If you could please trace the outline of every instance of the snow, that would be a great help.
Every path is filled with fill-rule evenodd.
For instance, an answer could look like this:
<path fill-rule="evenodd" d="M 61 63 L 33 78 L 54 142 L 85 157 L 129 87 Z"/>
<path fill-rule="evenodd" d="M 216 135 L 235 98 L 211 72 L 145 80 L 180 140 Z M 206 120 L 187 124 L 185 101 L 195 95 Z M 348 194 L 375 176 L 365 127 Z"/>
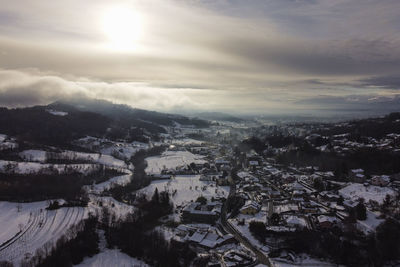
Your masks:
<path fill-rule="evenodd" d="M 0 202 L 0 260 L 12 261 L 15 266 L 19 265 L 21 261 L 27 254 L 34 255 L 37 249 L 42 248 L 45 244 L 49 242 L 53 244 L 72 227 L 87 217 L 88 213 L 86 208 L 80 207 L 74 207 L 62 208 L 55 210 L 45 210 L 48 205 L 46 201 L 40 201 L 42 202 L 24 203 Z"/>
<path fill-rule="evenodd" d="M 305 219 L 297 216 L 293 216 L 292 215 L 288 216 L 285 216 L 285 219 L 288 225 L 291 226 L 295 227 L 299 226 L 300 227 L 305 228 L 307 227 L 307 223 Z"/>
<path fill-rule="evenodd" d="M 13 149 L 18 147 L 18 144 L 16 143 L 14 138 L 8 138 L 7 135 L 3 134 L 0 134 L 0 151 L 3 150 L 9 149 Z"/>
<path fill-rule="evenodd" d="M 21 162 L 0 160 L 0 173 L 8 173 L 13 172 L 19 174 L 30 174 L 39 173 L 39 172 L 52 174 L 56 171 L 59 173 L 77 172 L 81 173 L 86 174 L 90 173 L 98 169 L 100 166 L 93 164 L 46 164 L 34 162 Z M 10 168 L 12 170 L 6 170 Z"/>
<path fill-rule="evenodd" d="M 117 142 L 113 141 L 103 138 L 99 138 L 88 136 L 87 137 L 76 140 L 74 143 L 82 147 L 90 149 L 99 152 L 103 154 L 110 155 L 123 159 L 130 159 L 134 154 L 140 150 L 144 149 L 145 150 L 149 148 L 149 144 L 134 141 L 130 143 L 124 142 Z"/>
<path fill-rule="evenodd" d="M 26 203 L 0 202 L 0 261 L 11 261 L 15 266 L 19 265 L 26 255 L 34 256 L 37 250 L 49 246 L 53 246 L 61 236 L 68 234 L 69 230 L 83 220 L 87 218 L 89 213 L 100 215 L 103 207 L 109 207 L 111 214 L 116 220 L 122 219 L 131 213 L 135 213 L 135 207 L 119 202 L 111 197 L 99 197 L 94 195 L 90 195 L 90 201 L 87 207 L 63 207 L 56 210 L 46 210 L 49 201 L 45 201 Z M 107 265 L 110 266 L 124 266 L 122 265 Z M 65 201 L 59 200 L 60 204 Z"/>
<path fill-rule="evenodd" d="M 57 116 L 64 116 L 68 115 L 68 112 L 59 111 L 50 109 L 47 109 L 46 111 L 51 114 Z"/>
<path fill-rule="evenodd" d="M 46 151 L 40 150 L 27 150 L 20 152 L 19 155 L 21 158 L 27 161 L 42 162 L 43 164 L 46 160 Z"/>
<path fill-rule="evenodd" d="M 191 145 L 201 145 L 205 143 L 204 141 L 201 141 L 189 138 L 184 138 L 182 139 L 177 139 L 171 140 L 171 143 L 177 145 L 184 145 L 182 146 Z"/>
<path fill-rule="evenodd" d="M 85 186 L 86 190 L 87 188 L 90 193 L 96 193 L 98 194 L 106 190 L 108 190 L 112 188 L 117 185 L 125 186 L 126 185 L 130 182 L 131 182 L 132 177 L 132 173 L 129 174 L 127 174 L 119 176 L 114 177 L 104 182 L 98 184 L 94 184 L 89 186 Z"/>
<path fill-rule="evenodd" d="M 241 233 L 241 235 L 247 239 L 249 243 L 250 243 L 254 246 L 260 249 L 261 248 L 264 246 L 262 243 L 255 238 L 254 237 L 251 233 L 249 229 L 249 225 L 250 221 L 262 221 L 260 220 L 253 219 L 251 220 L 246 220 L 245 224 L 243 225 L 239 225 L 238 223 L 239 221 L 233 219 L 229 219 L 228 222 L 229 224 L 239 232 Z"/>
<path fill-rule="evenodd" d="M 375 201 L 380 204 L 382 204 L 387 194 L 388 195 L 395 197 L 396 193 L 393 189 L 386 187 L 371 186 L 366 186 L 362 184 L 354 183 L 353 183 L 348 186 L 339 190 L 339 194 L 344 197 L 343 198 L 352 200 L 353 201 L 358 201 L 359 198 L 364 198 L 365 202 L 369 202 L 370 200 Z"/>
<path fill-rule="evenodd" d="M 337 266 L 339 265 L 328 262 L 325 262 L 319 259 L 313 258 L 306 254 L 302 254 L 296 255 L 293 254 L 295 262 L 288 260 L 284 258 L 271 258 L 272 262 L 273 262 L 273 266 L 278 267 L 289 267 L 298 266 L 309 267 L 313 266 L 318 267 L 332 267 Z"/>
<path fill-rule="evenodd" d="M 45 163 L 48 158 L 49 158 L 49 154 L 54 155 L 57 159 L 74 160 L 82 160 L 105 165 L 108 166 L 122 168 L 126 168 L 127 166 L 125 162 L 121 160 L 114 158 L 113 156 L 96 153 L 87 153 L 72 151 L 65 151 L 58 153 L 52 152 L 48 152 L 41 150 L 26 150 L 19 153 L 22 158 L 28 161 L 31 161 Z"/>
<path fill-rule="evenodd" d="M 141 261 L 131 257 L 126 254 L 121 252 L 117 249 L 105 249 L 104 251 L 90 258 L 85 258 L 83 262 L 74 267 L 107 267 L 111 266 L 128 267 L 145 267 L 150 266 Z"/>
<path fill-rule="evenodd" d="M 375 231 L 376 228 L 383 222 L 384 222 L 384 219 L 379 219 L 376 214 L 368 210 L 367 211 L 367 219 L 364 221 L 358 220 L 357 223 L 357 228 L 367 234 Z"/>
<path fill-rule="evenodd" d="M 89 210 L 94 214 L 100 215 L 102 211 L 103 207 L 108 207 L 110 212 L 117 220 L 120 219 L 124 219 L 127 215 L 135 212 L 136 208 L 133 206 L 123 203 L 120 202 L 116 200 L 112 197 L 101 197 L 93 195 L 90 195 L 90 201 L 88 205 Z"/>
<path fill-rule="evenodd" d="M 215 182 L 200 181 L 200 175 L 189 175 L 185 176 L 177 176 L 169 180 L 157 180 L 153 181 L 150 185 L 140 190 L 139 193 L 143 193 L 150 197 L 151 197 L 157 187 L 159 192 L 163 191 L 167 191 L 170 193 L 171 199 L 174 202 L 175 206 L 180 205 L 186 204 L 193 200 L 196 200 L 199 196 L 203 196 L 209 199 L 219 196 L 222 197 L 227 197 L 229 193 L 229 186 L 215 186 Z"/>
<path fill-rule="evenodd" d="M 193 163 L 203 164 L 207 162 L 204 158 L 204 156 L 196 155 L 188 151 L 167 151 L 158 156 L 150 157 L 146 158 L 147 163 L 148 165 L 145 171 L 149 174 L 160 174 L 164 168 L 171 169 L 175 170 L 177 166 L 178 167 L 189 165 L 190 163 L 195 162 Z"/>

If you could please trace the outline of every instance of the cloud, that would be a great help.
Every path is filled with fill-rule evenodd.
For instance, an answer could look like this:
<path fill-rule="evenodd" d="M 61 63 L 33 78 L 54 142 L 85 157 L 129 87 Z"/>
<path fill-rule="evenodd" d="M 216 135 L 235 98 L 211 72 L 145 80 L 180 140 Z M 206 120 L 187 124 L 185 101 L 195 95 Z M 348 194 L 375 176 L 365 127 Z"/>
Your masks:
<path fill-rule="evenodd" d="M 363 79 L 360 82 L 365 86 L 370 86 L 383 88 L 387 89 L 400 90 L 400 75 L 396 75 L 398 76 L 382 76 L 374 77 Z"/>
<path fill-rule="evenodd" d="M 397 111 L 400 104 L 400 94 L 385 95 L 368 94 L 366 95 L 358 95 L 336 96 L 330 96 L 322 95 L 310 98 L 306 98 L 295 102 L 295 105 L 302 107 L 306 107 L 309 109 L 327 109 L 336 110 L 338 112 L 345 110 L 357 110 L 373 112 L 381 111 L 382 112 L 388 112 Z"/>
<path fill-rule="evenodd" d="M 211 92 L 206 90 L 184 89 L 167 89 L 152 87 L 145 83 L 121 82 L 110 83 L 87 80 L 70 81 L 55 75 L 42 75 L 39 73 L 30 71 L 0 70 L 0 105 L 10 107 L 17 107 L 48 104 L 57 100 L 69 98 L 86 97 L 110 100 L 114 102 L 128 104 L 135 107 L 153 110 L 169 110 L 185 108 L 199 108 L 200 104 L 193 99 L 206 96 Z"/>
<path fill-rule="evenodd" d="M 60 99 L 75 96 L 87 96 L 87 92 L 82 88 L 55 76 L 34 76 L 20 71 L 0 70 L 0 105 L 12 107 L 45 104 Z"/>
<path fill-rule="evenodd" d="M 356 0 L 352 1 L 334 0 L 291 0 L 249 1 L 227 0 L 206 1 L 158 0 L 123 0 L 111 3 L 105 0 L 93 1 L 15 1 L 7 0 L 7 5 L 0 6 L 0 57 L 1 67 L 9 70 L 7 76 L 0 81 L 1 104 L 13 106 L 43 103 L 77 94 L 107 99 L 143 108 L 159 110 L 200 109 L 252 112 L 268 112 L 272 109 L 288 110 L 297 101 L 315 98 L 317 94 L 332 97 L 345 97 L 349 95 L 368 95 L 381 96 L 391 89 L 398 88 L 397 74 L 400 67 L 400 31 L 398 15 L 400 8 L 400 1 Z M 143 38 L 138 41 L 133 51 L 111 51 L 104 43 L 108 41 L 101 28 L 102 14 L 114 5 L 120 5 L 138 12 L 143 18 Z M 22 71 L 28 68 L 38 69 L 37 73 Z M 76 12 L 78 6 L 82 12 Z"/>

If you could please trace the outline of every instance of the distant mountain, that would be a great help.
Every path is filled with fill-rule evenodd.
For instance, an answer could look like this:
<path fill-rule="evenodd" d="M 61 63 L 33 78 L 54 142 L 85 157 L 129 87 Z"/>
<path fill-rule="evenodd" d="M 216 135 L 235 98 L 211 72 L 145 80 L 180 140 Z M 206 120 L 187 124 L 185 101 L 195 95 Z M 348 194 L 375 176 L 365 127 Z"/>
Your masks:
<path fill-rule="evenodd" d="M 5 134 L 17 137 L 21 140 L 42 144 L 60 146 L 68 146 L 71 141 L 88 135 L 99 137 L 105 137 L 112 140 L 116 140 L 121 139 L 129 141 L 137 141 L 146 142 L 151 138 L 156 141 L 160 133 L 166 133 L 165 126 L 173 126 L 177 123 L 181 125 L 192 125 L 195 127 L 208 127 L 209 123 L 205 120 L 195 119 L 177 115 L 173 115 L 137 109 L 124 105 L 117 105 L 107 101 L 90 100 L 86 99 L 78 101 L 59 101 L 46 106 L 38 106 L 26 108 L 9 109 L 5 108 L 0 108 L 0 134 Z"/>
<path fill-rule="evenodd" d="M 59 110 L 65 110 L 69 107 L 72 107 L 81 111 L 85 111 L 94 112 L 106 116 L 123 124 L 126 126 L 138 126 L 151 129 L 155 125 L 160 126 L 173 126 L 177 123 L 185 126 L 192 125 L 199 128 L 209 127 L 209 122 L 200 119 L 184 117 L 186 116 L 169 114 L 133 108 L 127 105 L 118 104 L 114 104 L 108 101 L 103 100 L 83 99 L 79 100 L 59 101 L 49 105 L 49 107 Z M 157 130 L 161 132 L 161 129 Z"/>
<path fill-rule="evenodd" d="M 246 121 L 246 120 L 241 118 L 224 113 L 218 112 L 204 112 L 200 113 L 197 113 L 196 116 L 202 119 L 208 120 L 223 121 L 239 123 Z"/>

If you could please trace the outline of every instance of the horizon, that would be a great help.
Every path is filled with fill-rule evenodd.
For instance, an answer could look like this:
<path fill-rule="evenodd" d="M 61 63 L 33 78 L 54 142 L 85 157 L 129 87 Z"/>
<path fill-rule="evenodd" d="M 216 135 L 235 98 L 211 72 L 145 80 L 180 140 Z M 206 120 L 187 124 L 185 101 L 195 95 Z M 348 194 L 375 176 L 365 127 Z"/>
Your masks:
<path fill-rule="evenodd" d="M 271 120 L 282 120 L 289 119 L 300 122 L 310 120 L 315 122 L 320 120 L 321 122 L 325 120 L 333 122 L 346 121 L 371 118 L 380 118 L 395 113 L 400 113 L 396 110 L 388 110 L 370 111 L 367 109 L 359 109 L 337 110 L 326 108 L 328 109 L 317 109 L 313 110 L 307 109 L 289 110 L 285 112 L 283 111 L 263 112 L 250 112 L 221 111 L 199 110 L 187 110 L 183 109 L 166 111 L 160 110 L 155 110 L 143 108 L 137 108 L 128 104 L 118 103 L 104 99 L 87 98 L 85 99 L 68 98 L 66 99 L 59 99 L 49 103 L 28 105 L 12 107 L 6 106 L 0 106 L 0 108 L 15 109 L 21 109 L 39 107 L 45 107 L 60 103 L 65 103 L 73 107 L 85 106 L 79 101 L 89 101 L 100 102 L 105 101 L 110 104 L 115 105 L 122 105 L 135 110 L 139 110 L 191 117 L 195 118 L 197 117 L 205 120 L 214 121 L 218 121 L 218 119 L 214 119 L 213 115 L 219 115 L 226 117 L 239 118 L 245 120 L 262 119 Z"/>

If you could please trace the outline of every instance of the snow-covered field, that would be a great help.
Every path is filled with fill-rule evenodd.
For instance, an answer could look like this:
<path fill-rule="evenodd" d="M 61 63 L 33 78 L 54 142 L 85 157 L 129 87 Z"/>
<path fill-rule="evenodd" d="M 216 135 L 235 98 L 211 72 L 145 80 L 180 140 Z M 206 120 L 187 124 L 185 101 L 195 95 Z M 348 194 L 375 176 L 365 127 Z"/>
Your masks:
<path fill-rule="evenodd" d="M 392 189 L 387 187 L 369 186 L 364 186 L 363 184 L 353 183 L 352 184 L 346 187 L 339 190 L 339 194 L 344 197 L 343 198 L 352 200 L 353 201 L 358 201 L 359 198 L 364 198 L 365 202 L 369 202 L 370 200 L 375 201 L 380 204 L 382 204 L 386 196 L 386 195 L 395 196 L 396 196 L 396 192 Z"/>
<path fill-rule="evenodd" d="M 16 143 L 14 138 L 8 138 L 8 136 L 3 134 L 0 134 L 0 150 L 12 149 L 18 147 L 18 144 Z"/>
<path fill-rule="evenodd" d="M 83 160 L 108 166 L 120 168 L 126 168 L 127 166 L 125 162 L 108 155 L 96 153 L 87 153 L 71 151 L 65 151 L 58 153 L 48 152 L 41 150 L 26 150 L 19 153 L 20 156 L 25 160 L 29 161 L 45 163 L 48 158 L 55 157 L 58 159 L 71 160 Z"/>
<path fill-rule="evenodd" d="M 77 145 L 108 155 L 112 155 L 122 159 L 128 159 L 138 151 L 142 149 L 148 149 L 149 145 L 145 143 L 137 142 L 128 143 L 124 142 L 116 142 L 106 139 L 104 139 L 88 136 L 75 141 Z"/>
<path fill-rule="evenodd" d="M 166 151 L 159 156 L 150 157 L 146 158 L 146 159 L 148 165 L 145 171 L 149 174 L 160 174 L 163 169 L 171 169 L 175 170 L 177 166 L 178 167 L 189 165 L 190 163 L 195 162 L 193 163 L 203 164 L 207 162 L 204 158 L 204 156 L 194 154 L 188 151 Z"/>
<path fill-rule="evenodd" d="M 180 145 L 184 145 L 182 146 L 189 145 L 201 145 L 205 143 L 204 141 L 201 141 L 189 138 L 183 138 L 181 139 L 175 139 L 171 140 L 171 144 Z"/>
<path fill-rule="evenodd" d="M 88 186 L 85 186 L 86 189 L 88 189 L 88 192 L 98 194 L 106 190 L 108 190 L 112 188 L 117 185 L 125 186 L 126 185 L 132 180 L 132 173 L 124 175 L 114 177 L 106 181 L 101 183 Z"/>
<path fill-rule="evenodd" d="M 93 164 L 47 164 L 35 162 L 21 162 L 0 160 L 0 173 L 7 173 L 28 174 L 32 174 L 41 172 L 42 173 L 54 174 L 54 171 L 56 171 L 60 174 L 64 173 L 77 172 L 85 174 L 91 173 L 99 169 L 101 165 Z"/>
<path fill-rule="evenodd" d="M 177 176 L 169 180 L 158 180 L 154 181 L 148 186 L 140 190 L 139 193 L 141 192 L 151 197 L 157 187 L 159 192 L 164 191 L 168 191 L 171 196 L 171 200 L 174 202 L 175 206 L 182 205 L 195 200 L 201 195 L 209 199 L 213 197 L 227 197 L 229 193 L 229 186 L 215 186 L 215 182 L 199 181 L 200 175 L 189 175 L 187 176 Z"/>
<path fill-rule="evenodd" d="M 309 255 L 303 254 L 298 254 L 300 255 L 295 255 L 295 262 L 290 261 L 282 258 L 272 258 L 273 265 L 276 267 L 291 267 L 295 266 L 304 267 L 330 267 L 341 266 L 343 265 L 339 265 L 328 262 L 325 262 L 321 260 L 315 258 L 311 258 Z"/>
<path fill-rule="evenodd" d="M 367 219 L 364 221 L 357 220 L 357 228 L 367 234 L 375 231 L 375 230 L 380 224 L 384 222 L 384 219 L 379 219 L 376 214 L 372 212 L 367 210 Z"/>
<path fill-rule="evenodd" d="M 135 212 L 136 208 L 133 206 L 120 202 L 116 200 L 112 197 L 105 197 L 103 196 L 101 197 L 93 195 L 90 195 L 90 201 L 88 206 L 89 212 L 99 216 L 100 218 L 103 207 L 107 207 L 112 215 L 114 215 L 117 220 L 120 219 L 124 219 L 128 214 L 133 213 Z"/>
<path fill-rule="evenodd" d="M 124 253 L 123 253 L 116 249 L 105 249 L 104 251 L 90 258 L 85 258 L 83 262 L 74 267 L 108 267 L 112 266 L 125 267 L 147 267 L 148 265 L 141 261 L 131 257 Z"/>
<path fill-rule="evenodd" d="M 30 257 L 34 256 L 37 250 L 45 248 L 50 249 L 56 243 L 59 238 L 67 233 L 72 227 L 88 217 L 89 212 L 100 216 L 103 207 L 109 207 L 112 215 L 117 219 L 124 218 L 127 214 L 135 212 L 134 207 L 117 201 L 111 197 L 98 197 L 90 194 L 90 201 L 88 207 L 65 207 L 54 210 L 45 210 L 49 203 L 45 201 L 26 203 L 0 202 L 0 261 L 7 261 L 12 262 L 15 266 L 19 266 L 21 261 L 26 257 Z M 125 266 L 123 265 L 101 265 L 104 266 Z M 87 265 L 90 266 L 98 266 L 96 265 Z M 60 203 L 64 202 L 61 199 Z"/>
<path fill-rule="evenodd" d="M 45 209 L 48 205 L 46 201 L 40 201 L 42 202 L 23 203 L 0 202 L 0 261 L 10 261 L 17 267 L 24 257 L 34 255 L 37 249 L 42 248 L 49 242 L 54 243 L 72 227 L 88 216 L 87 209 L 80 207 L 68 207 L 50 211 Z"/>

